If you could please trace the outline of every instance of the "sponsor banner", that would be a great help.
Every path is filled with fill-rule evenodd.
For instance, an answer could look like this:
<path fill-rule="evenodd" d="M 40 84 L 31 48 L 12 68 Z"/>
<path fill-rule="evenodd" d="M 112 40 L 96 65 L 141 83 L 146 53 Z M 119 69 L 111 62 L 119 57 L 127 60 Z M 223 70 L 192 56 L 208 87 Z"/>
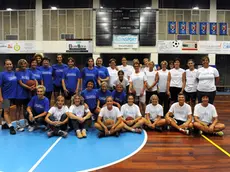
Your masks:
<path fill-rule="evenodd" d="M 182 49 L 182 41 L 159 41 L 161 40 L 157 41 L 157 49 L 158 53 L 180 53 Z"/>
<path fill-rule="evenodd" d="M 36 41 L 0 41 L 0 53 L 33 53 L 39 51 L 36 48 Z"/>
<path fill-rule="evenodd" d="M 219 23 L 219 35 L 227 35 L 228 32 L 227 23 Z"/>
<path fill-rule="evenodd" d="M 186 34 L 186 30 L 187 26 L 186 28 L 186 22 L 181 22 L 183 21 L 179 22 L 178 23 L 178 30 L 179 34 Z"/>
<path fill-rule="evenodd" d="M 207 53 L 220 54 L 222 49 L 222 42 L 220 41 L 199 41 L 198 46 L 198 48 L 199 52 L 203 53 Z"/>
<path fill-rule="evenodd" d="M 168 24 L 168 34 L 176 34 L 176 22 L 174 21 L 169 21 Z"/>
<path fill-rule="evenodd" d="M 206 35 L 207 33 L 207 22 L 200 22 L 199 25 L 199 34 L 202 35 Z"/>
<path fill-rule="evenodd" d="M 196 35 L 197 33 L 197 22 L 189 22 L 189 34 L 192 35 Z"/>
<path fill-rule="evenodd" d="M 217 35 L 217 23 L 213 22 L 211 23 L 209 23 L 209 31 L 210 29 L 209 34 L 212 35 Z"/>
<path fill-rule="evenodd" d="M 123 49 L 138 48 L 139 46 L 139 39 L 138 35 L 113 35 L 113 48 L 119 48 Z"/>
<path fill-rule="evenodd" d="M 92 53 L 92 41 L 67 41 L 66 44 L 66 52 L 75 52 L 88 53 Z"/>

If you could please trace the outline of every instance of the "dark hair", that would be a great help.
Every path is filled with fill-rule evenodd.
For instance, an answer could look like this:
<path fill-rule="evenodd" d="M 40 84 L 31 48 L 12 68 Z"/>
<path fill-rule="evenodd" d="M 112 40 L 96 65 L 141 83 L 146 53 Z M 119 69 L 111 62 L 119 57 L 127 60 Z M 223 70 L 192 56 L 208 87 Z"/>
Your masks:
<path fill-rule="evenodd" d="M 167 63 L 170 65 L 170 64 L 174 64 L 174 62 L 175 61 L 171 60 Z"/>
<path fill-rule="evenodd" d="M 208 56 L 204 56 L 202 59 L 202 61 L 206 60 L 207 59 L 210 63 L 210 60 Z"/>
<path fill-rule="evenodd" d="M 124 75 L 124 71 L 123 70 L 119 70 L 118 72 L 118 76 L 120 72 L 121 73 Z"/>
<path fill-rule="evenodd" d="M 175 58 L 174 63 L 177 61 L 181 62 L 180 58 Z"/>
<path fill-rule="evenodd" d="M 103 58 L 102 57 L 98 57 L 96 60 L 96 64 L 97 66 L 97 62 L 100 58 L 102 61 L 103 64 Z"/>
<path fill-rule="evenodd" d="M 89 82 L 93 83 L 94 86 L 94 81 L 93 80 L 89 80 L 86 82 L 86 86 L 87 86 Z"/>
<path fill-rule="evenodd" d="M 135 100 L 135 96 L 132 94 L 128 94 L 127 96 L 127 100 L 130 96 L 133 97 Z"/>
<path fill-rule="evenodd" d="M 29 64 L 30 68 L 32 63 L 32 62 L 36 61 L 37 63 L 38 64 L 37 60 L 35 60 L 37 59 L 33 57 L 30 61 Z"/>
<path fill-rule="evenodd" d="M 112 58 L 109 60 L 109 64 L 110 63 L 114 61 L 116 64 L 116 59 Z"/>
<path fill-rule="evenodd" d="M 57 57 L 60 56 L 63 58 L 63 55 L 61 54 L 57 54 Z"/>
<path fill-rule="evenodd" d="M 87 60 L 85 67 L 88 67 L 88 61 L 92 59 L 93 61 L 93 67 L 94 65 L 94 59 L 91 57 L 90 56 Z"/>
<path fill-rule="evenodd" d="M 12 63 L 13 62 L 9 59 L 5 59 L 4 62 L 4 66 L 8 60 L 9 61 Z"/>
<path fill-rule="evenodd" d="M 191 61 L 195 64 L 194 60 L 193 59 L 189 59 L 187 62 L 187 63 Z"/>
<path fill-rule="evenodd" d="M 74 62 L 75 65 L 75 61 L 74 58 L 70 57 L 68 57 L 67 62 L 71 61 L 70 60 Z"/>
<path fill-rule="evenodd" d="M 42 65 L 45 60 L 50 62 L 50 59 L 48 57 L 44 57 L 41 62 Z"/>
<path fill-rule="evenodd" d="M 182 93 L 180 93 L 179 92 L 178 97 L 180 96 L 184 96 L 184 97 L 186 96 Z"/>

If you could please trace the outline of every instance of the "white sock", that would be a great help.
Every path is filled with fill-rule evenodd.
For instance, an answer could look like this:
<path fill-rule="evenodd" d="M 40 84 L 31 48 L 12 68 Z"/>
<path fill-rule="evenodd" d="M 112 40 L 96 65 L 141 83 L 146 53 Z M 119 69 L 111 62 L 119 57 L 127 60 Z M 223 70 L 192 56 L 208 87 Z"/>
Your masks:
<path fill-rule="evenodd" d="M 12 125 L 12 123 L 8 124 L 9 127 L 13 126 Z"/>
<path fill-rule="evenodd" d="M 2 125 L 6 124 L 6 121 L 4 120 L 2 120 Z"/>
<path fill-rule="evenodd" d="M 135 132 L 135 129 L 132 129 L 132 132 Z"/>
<path fill-rule="evenodd" d="M 77 130 L 76 131 L 76 132 L 80 132 L 80 129 L 79 129 Z"/>

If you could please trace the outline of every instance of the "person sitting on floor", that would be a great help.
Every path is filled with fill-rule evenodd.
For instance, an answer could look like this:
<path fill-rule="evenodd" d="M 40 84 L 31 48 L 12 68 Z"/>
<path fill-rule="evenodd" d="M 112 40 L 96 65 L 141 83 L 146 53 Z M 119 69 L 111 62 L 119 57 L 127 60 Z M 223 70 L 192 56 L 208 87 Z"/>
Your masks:
<path fill-rule="evenodd" d="M 193 128 L 192 119 L 192 115 L 191 106 L 185 103 L 185 95 L 184 97 L 183 93 L 179 93 L 178 96 L 178 102 L 174 103 L 170 108 L 168 113 L 166 114 L 166 118 L 167 124 L 172 126 L 173 127 L 177 129 L 181 132 L 188 135 L 189 134 L 189 130 L 187 129 L 191 129 Z"/>
<path fill-rule="evenodd" d="M 150 129 L 154 129 L 158 131 L 162 131 L 162 126 L 166 125 L 166 120 L 162 118 L 163 116 L 163 107 L 159 104 L 158 103 L 158 96 L 154 94 L 150 97 L 150 101 L 151 103 L 146 106 L 145 114 L 146 122 L 146 126 Z"/>
<path fill-rule="evenodd" d="M 39 126 L 37 125 L 46 125 L 45 118 L 46 114 L 47 115 L 49 108 L 49 100 L 48 98 L 44 96 L 46 88 L 42 85 L 38 85 L 37 88 L 37 95 L 33 96 L 29 103 L 28 102 L 27 111 L 25 114 L 25 119 L 27 119 L 29 124 L 28 129 L 31 132 Z"/>
<path fill-rule="evenodd" d="M 194 128 L 199 129 L 201 134 L 203 132 L 220 136 L 223 136 L 224 134 L 222 130 L 226 129 L 225 128 L 225 125 L 221 123 L 218 122 L 218 117 L 215 106 L 209 103 L 209 97 L 205 95 L 202 98 L 202 103 L 200 103 L 195 106 L 194 113 L 194 120 L 195 120 L 194 124 Z"/>
<path fill-rule="evenodd" d="M 116 135 L 118 138 L 119 134 L 119 133 L 124 126 L 124 124 L 122 120 L 122 116 L 121 113 L 117 107 L 113 106 L 113 98 L 110 96 L 109 95 L 106 99 L 106 106 L 102 108 L 100 112 L 96 123 L 95 124 L 95 128 L 99 130 L 100 132 L 98 135 L 99 138 L 107 136 Z"/>
<path fill-rule="evenodd" d="M 57 97 L 57 101 L 55 105 L 49 110 L 47 115 L 45 119 L 45 120 L 49 125 L 49 129 L 50 129 L 47 133 L 48 137 L 50 137 L 54 135 L 58 136 L 67 137 L 68 133 L 66 132 L 67 128 L 68 121 L 68 117 L 67 115 L 69 110 L 67 106 L 65 105 L 64 104 L 65 100 L 63 96 L 62 97 L 61 95 Z"/>
<path fill-rule="evenodd" d="M 91 124 L 92 123 L 91 116 L 92 115 L 87 105 L 84 105 L 84 99 L 82 96 L 75 94 L 72 99 L 72 105 L 70 106 L 68 115 L 70 119 L 70 123 L 72 124 L 74 131 L 75 129 L 76 134 L 79 139 L 88 137 L 86 131 Z"/>
<path fill-rule="evenodd" d="M 135 104 L 134 103 L 134 99 L 135 101 L 134 95 L 128 95 L 127 100 L 129 102 L 121 106 L 121 113 L 123 117 L 124 127 L 125 130 L 137 133 L 141 133 L 142 131 L 142 127 L 145 122 L 145 120 L 146 119 L 142 118 L 139 107 Z"/>

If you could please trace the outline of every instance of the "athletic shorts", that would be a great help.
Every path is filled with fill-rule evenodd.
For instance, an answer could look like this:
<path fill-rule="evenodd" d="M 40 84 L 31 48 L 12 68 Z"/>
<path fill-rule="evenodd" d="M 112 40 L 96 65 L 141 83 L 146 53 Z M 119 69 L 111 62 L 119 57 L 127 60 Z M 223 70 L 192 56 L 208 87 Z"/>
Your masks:
<path fill-rule="evenodd" d="M 67 100 L 71 100 L 72 96 L 76 93 L 72 92 L 69 92 L 68 95 L 65 95 L 65 99 Z"/>
<path fill-rule="evenodd" d="M 190 100 L 194 102 L 196 101 L 197 96 L 197 92 L 188 92 L 184 91 L 185 98 L 186 102 L 189 102 Z"/>
<path fill-rule="evenodd" d="M 177 125 L 179 126 L 185 123 L 187 121 L 176 120 L 178 119 L 173 118 Z"/>
<path fill-rule="evenodd" d="M 59 92 L 64 93 L 63 87 L 61 86 L 59 86 L 53 85 L 54 91 L 55 92 L 61 93 Z"/>
<path fill-rule="evenodd" d="M 144 103 L 146 102 L 146 95 L 142 95 L 144 96 L 135 96 L 135 102 L 139 102 Z"/>
<path fill-rule="evenodd" d="M 15 99 L 15 105 L 18 106 L 23 106 L 21 105 L 27 106 L 29 102 L 29 99 Z"/>
<path fill-rule="evenodd" d="M 171 100 L 174 102 L 178 102 L 178 95 L 181 91 L 182 88 L 172 87 L 170 87 Z"/>
<path fill-rule="evenodd" d="M 10 106 L 14 105 L 15 101 L 14 99 L 3 99 L 2 106 L 1 105 L 2 109 L 6 109 L 10 108 Z"/>

